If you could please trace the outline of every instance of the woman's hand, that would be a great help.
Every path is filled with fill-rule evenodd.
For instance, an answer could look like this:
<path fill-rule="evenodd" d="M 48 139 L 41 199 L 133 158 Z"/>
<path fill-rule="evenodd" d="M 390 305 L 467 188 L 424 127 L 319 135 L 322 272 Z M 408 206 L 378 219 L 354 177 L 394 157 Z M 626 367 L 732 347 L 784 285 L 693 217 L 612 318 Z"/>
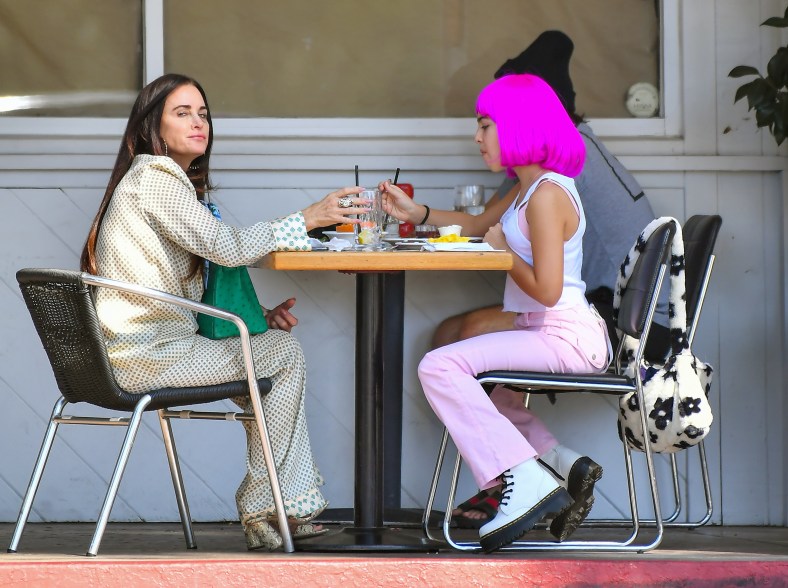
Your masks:
<path fill-rule="evenodd" d="M 497 250 L 508 250 L 508 245 L 502 229 L 502 224 L 499 222 L 489 228 L 483 240 Z"/>
<path fill-rule="evenodd" d="M 288 332 L 299 323 L 297 318 L 288 311 L 297 303 L 294 297 L 286 300 L 279 305 L 265 313 L 266 320 L 268 324 L 269 328 L 283 330 Z"/>
<path fill-rule="evenodd" d="M 330 193 L 323 199 L 302 210 L 305 220 L 307 230 L 330 225 L 347 223 L 356 224 L 360 222 L 357 218 L 348 218 L 369 211 L 368 201 L 354 196 L 365 189 L 361 187 L 355 186 L 340 189 Z M 348 204 L 350 206 L 342 206 Z"/>
<path fill-rule="evenodd" d="M 402 221 L 411 222 L 414 217 L 418 216 L 417 221 L 423 217 L 425 210 L 423 206 L 416 203 L 396 185 L 392 184 L 390 180 L 379 183 L 379 189 L 382 195 L 382 204 L 386 213 Z"/>

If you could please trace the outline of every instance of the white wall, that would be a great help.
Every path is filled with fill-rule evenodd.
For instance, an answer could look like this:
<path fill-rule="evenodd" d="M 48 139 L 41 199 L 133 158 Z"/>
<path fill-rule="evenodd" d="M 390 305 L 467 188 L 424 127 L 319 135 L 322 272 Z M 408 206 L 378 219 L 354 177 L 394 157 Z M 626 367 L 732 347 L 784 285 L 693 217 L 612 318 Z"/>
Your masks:
<path fill-rule="evenodd" d="M 680 59 L 665 65 L 680 72 L 680 116 L 678 136 L 622 138 L 607 130 L 607 142 L 641 181 L 656 212 L 684 220 L 695 213 L 720 213 L 724 221 L 717 247 L 718 260 L 694 352 L 716 367 L 712 396 L 716 420 L 708 442 L 715 505 L 714 523 L 786 525 L 785 387 L 786 331 L 786 148 L 777 151 L 769 134 L 756 131 L 752 115 L 731 99 L 740 82 L 725 77 L 734 64 L 762 65 L 773 52 L 780 34 L 758 26 L 766 17 L 783 13 L 783 1 L 687 0 L 680 2 Z M 84 132 L 50 134 L 45 127 L 13 121 L 0 126 L 0 244 L 6 252 L 0 262 L 1 331 L 0 346 L 0 521 L 14 521 L 56 392 L 54 381 L 15 284 L 14 271 L 25 266 L 76 268 L 81 247 L 111 168 L 123 123 L 85 122 Z M 451 124 L 428 137 L 410 138 L 400 129 L 382 138 L 365 138 L 361 125 L 333 136 L 318 124 L 298 126 L 298 136 L 249 131 L 222 140 L 222 121 L 216 121 L 215 179 L 221 188 L 216 197 L 227 221 L 242 224 L 283 214 L 313 202 L 335 187 L 353 183 L 353 165 L 360 165 L 362 183 L 370 184 L 402 167 L 400 179 L 414 184 L 417 198 L 433 207 L 450 207 L 455 184 L 484 183 L 491 191 L 499 181 L 484 169 L 471 139 L 473 120 Z M 325 493 L 335 507 L 353 506 L 353 362 L 355 289 L 353 277 L 339 273 L 251 270 L 261 298 L 268 303 L 295 294 L 301 325 L 296 329 L 308 359 L 308 413 L 314 452 L 327 482 Z M 406 279 L 402 505 L 421 506 L 425 498 L 441 430 L 421 391 L 414 371 L 435 326 L 447 315 L 501 299 L 502 276 L 473 272 L 426 274 L 412 272 Z M 35 505 L 33 520 L 89 520 L 95 517 L 122 433 L 116 430 L 63 427 Z M 174 424 L 193 516 L 198 520 L 236 519 L 233 493 L 243 474 L 244 441 L 240 426 L 220 423 Z M 621 512 L 626 504 L 612 401 L 579 396 L 552 405 L 537 399 L 534 405 L 565 444 L 583 448 L 605 467 L 594 515 L 605 516 Z M 118 520 L 177 520 L 158 424 L 147 416 L 112 516 Z M 693 491 L 688 500 L 693 517 L 703 511 L 699 493 Z M 695 451 L 688 464 L 682 455 L 682 475 L 694 469 Z M 469 478 L 463 478 L 462 496 L 475 491 Z"/>

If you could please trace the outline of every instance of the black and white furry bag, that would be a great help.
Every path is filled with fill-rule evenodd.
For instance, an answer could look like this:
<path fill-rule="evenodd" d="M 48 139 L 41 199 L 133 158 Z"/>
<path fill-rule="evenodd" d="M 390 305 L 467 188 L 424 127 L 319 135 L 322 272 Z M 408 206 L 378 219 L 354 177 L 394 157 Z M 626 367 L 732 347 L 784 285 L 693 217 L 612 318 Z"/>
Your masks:
<path fill-rule="evenodd" d="M 669 270 L 669 311 L 671 350 L 663 365 L 653 364 L 642 359 L 639 366 L 635 365 L 636 340 L 622 333 L 624 347 L 621 359 L 623 373 L 634 379 L 636 366 L 642 382 L 649 438 L 654 452 L 673 453 L 697 444 L 708 434 L 713 418 L 708 398 L 713 368 L 695 357 L 690 350 L 687 331 L 684 247 L 680 224 L 674 218 L 662 217 L 650 223 L 643 231 L 621 266 L 614 295 L 613 317 L 617 318 L 623 289 L 648 238 L 656 228 L 673 219 L 677 230 L 672 243 Z M 641 451 L 645 448 L 637 394 L 630 393 L 621 397 L 618 421 L 619 436 L 627 441 L 630 447 Z"/>

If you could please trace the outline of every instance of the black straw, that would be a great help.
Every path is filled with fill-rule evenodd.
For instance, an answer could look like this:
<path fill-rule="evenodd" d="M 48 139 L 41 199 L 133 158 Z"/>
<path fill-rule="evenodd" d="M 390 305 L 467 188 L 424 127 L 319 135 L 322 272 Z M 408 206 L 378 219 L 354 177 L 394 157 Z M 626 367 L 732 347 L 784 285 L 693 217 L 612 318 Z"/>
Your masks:
<path fill-rule="evenodd" d="M 397 168 L 395 174 L 393 184 L 396 185 L 398 180 L 398 177 L 400 172 L 400 168 Z"/>
<path fill-rule="evenodd" d="M 355 165 L 355 185 L 358 186 L 359 184 L 359 170 L 358 165 Z"/>

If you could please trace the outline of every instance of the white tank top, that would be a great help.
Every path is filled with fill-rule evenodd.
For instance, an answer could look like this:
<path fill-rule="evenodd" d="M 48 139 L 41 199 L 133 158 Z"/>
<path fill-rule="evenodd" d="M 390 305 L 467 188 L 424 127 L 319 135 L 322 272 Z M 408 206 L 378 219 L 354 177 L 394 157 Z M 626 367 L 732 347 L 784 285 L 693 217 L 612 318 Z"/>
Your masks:
<path fill-rule="evenodd" d="M 537 301 L 520 289 L 511 277 L 507 275 L 504 294 L 504 310 L 520 313 L 544 311 L 548 309 L 559 310 L 579 305 L 587 306 L 585 295 L 585 284 L 581 278 L 582 256 L 582 240 L 586 225 L 584 211 L 573 179 L 554 172 L 548 172 L 532 184 L 519 204 L 516 199 L 502 217 L 502 227 L 509 247 L 528 264 L 533 266 L 533 256 L 531 242 L 520 229 L 518 218 L 519 211 L 525 208 L 537 186 L 544 181 L 551 181 L 561 187 L 571 199 L 579 216 L 579 224 L 577 230 L 564 245 L 564 273 L 562 294 L 557 303 L 550 308 Z"/>

